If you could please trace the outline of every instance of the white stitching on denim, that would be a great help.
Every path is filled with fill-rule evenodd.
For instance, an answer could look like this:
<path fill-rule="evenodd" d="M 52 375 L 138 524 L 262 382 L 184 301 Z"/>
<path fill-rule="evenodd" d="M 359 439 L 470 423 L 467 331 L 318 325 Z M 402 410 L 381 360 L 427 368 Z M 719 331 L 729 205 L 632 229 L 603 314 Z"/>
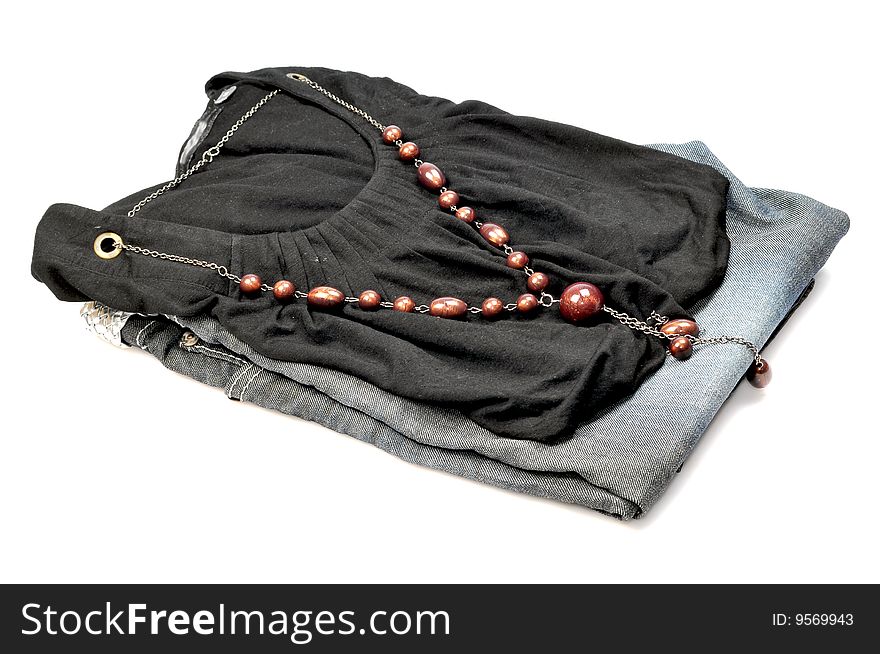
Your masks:
<path fill-rule="evenodd" d="M 227 391 L 227 397 L 231 399 L 233 391 L 238 382 L 242 375 L 253 367 L 253 364 L 249 364 L 238 371 L 238 372 L 234 377 Z"/>
<path fill-rule="evenodd" d="M 239 394 L 239 399 L 244 400 L 245 393 L 250 385 L 265 369 L 258 368 L 257 372 L 250 378 L 245 386 L 244 386 Z"/>
<path fill-rule="evenodd" d="M 208 356 L 213 356 L 225 360 L 231 359 L 242 365 L 246 365 L 247 361 L 236 356 L 207 347 L 203 345 L 195 345 L 185 349 L 203 351 Z"/>
<path fill-rule="evenodd" d="M 138 333 L 135 340 L 137 346 L 142 349 L 146 350 L 146 345 L 140 341 L 141 339 L 147 329 L 154 324 L 158 322 L 157 320 L 152 320 L 145 325 Z"/>

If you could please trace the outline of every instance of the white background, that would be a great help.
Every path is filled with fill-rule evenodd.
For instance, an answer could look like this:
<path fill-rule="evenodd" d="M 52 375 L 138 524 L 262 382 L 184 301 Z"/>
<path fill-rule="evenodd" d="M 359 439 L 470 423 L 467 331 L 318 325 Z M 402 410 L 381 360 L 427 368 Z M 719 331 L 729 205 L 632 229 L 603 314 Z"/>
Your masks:
<path fill-rule="evenodd" d="M 462 581 L 537 582 L 877 581 L 877 389 L 878 133 L 876 20 L 838 1 L 814 8 L 806 3 L 608 3 L 460 3 L 325 3 L 17 3 L 4 9 L 1 141 L 3 193 L 3 377 L 0 581 L 181 582 Z M 203 82 L 220 71 L 314 64 L 392 78 L 421 92 L 460 101 L 476 97 L 509 111 L 561 121 L 637 143 L 702 140 L 747 184 L 801 192 L 848 212 L 854 225 L 817 279 L 816 289 L 766 353 L 775 370 L 773 384 L 761 393 L 741 384 L 664 498 L 642 519 L 625 524 L 585 509 L 520 495 L 408 464 L 365 444 L 306 422 L 226 399 L 223 392 L 168 372 L 151 355 L 106 345 L 83 330 L 76 304 L 61 303 L 29 275 L 33 232 L 45 208 L 59 200 L 98 209 L 129 193 L 171 177 L 179 147 L 204 107 Z"/>

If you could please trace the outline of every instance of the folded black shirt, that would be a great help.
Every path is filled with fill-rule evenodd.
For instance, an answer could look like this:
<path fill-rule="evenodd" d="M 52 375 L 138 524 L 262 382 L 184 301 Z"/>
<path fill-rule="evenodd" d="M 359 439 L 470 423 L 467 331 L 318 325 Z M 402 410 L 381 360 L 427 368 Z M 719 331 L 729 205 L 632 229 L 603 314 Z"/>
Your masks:
<path fill-rule="evenodd" d="M 487 321 L 477 315 L 454 321 L 416 313 L 368 312 L 350 305 L 335 311 L 314 310 L 300 300 L 281 305 L 268 294 L 245 298 L 236 284 L 209 270 L 127 253 L 110 260 L 97 258 L 91 248 L 96 235 L 107 230 L 119 233 L 128 244 L 223 264 L 234 274 L 257 273 L 265 280 L 290 279 L 302 290 L 329 284 L 352 296 L 373 288 L 387 300 L 406 294 L 422 305 L 439 296 L 456 296 L 475 306 L 491 295 L 512 303 L 525 289 L 523 272 L 507 268 L 504 253 L 485 242 L 478 232 L 439 207 L 435 195 L 418 185 L 414 165 L 401 161 L 370 124 L 285 73 L 298 71 L 387 124 L 397 124 L 421 149 L 420 159 L 437 164 L 480 220 L 498 222 L 510 232 L 512 247 L 528 252 L 532 268 L 550 275 L 548 291 L 556 297 L 569 282 L 588 281 L 601 287 L 608 305 L 643 320 L 653 311 L 672 317 L 689 317 L 684 308 L 717 287 L 725 273 L 729 248 L 724 221 L 728 180 L 710 167 L 560 123 L 511 114 L 478 100 L 455 102 L 422 94 L 389 79 L 319 68 L 273 68 L 245 74 L 224 72 L 207 82 L 208 108 L 181 151 L 178 173 L 193 163 L 269 90 L 283 90 L 236 132 L 213 162 L 130 217 L 127 210 L 158 186 L 136 192 L 100 212 L 67 204 L 51 205 L 37 228 L 32 272 L 63 301 L 94 299 L 124 311 L 187 316 L 209 313 L 241 340 L 270 358 L 325 366 L 353 374 L 397 395 L 456 409 L 498 435 L 547 441 L 565 438 L 577 424 L 630 393 L 665 360 L 662 342 L 640 334 L 601 314 L 578 326 L 565 322 L 555 309 Z"/>

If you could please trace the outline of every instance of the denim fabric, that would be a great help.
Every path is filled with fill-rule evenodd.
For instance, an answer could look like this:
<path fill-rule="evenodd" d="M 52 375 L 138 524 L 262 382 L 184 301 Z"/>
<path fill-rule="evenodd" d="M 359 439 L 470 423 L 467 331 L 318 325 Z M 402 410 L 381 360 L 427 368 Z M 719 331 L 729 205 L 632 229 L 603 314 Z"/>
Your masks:
<path fill-rule="evenodd" d="M 225 390 L 228 396 L 308 419 L 373 444 L 406 460 L 512 490 L 586 506 L 625 520 L 642 515 L 659 498 L 752 361 L 747 349 L 733 344 L 698 347 L 690 361 L 681 362 L 671 358 L 631 396 L 578 428 L 572 437 L 552 444 L 498 437 L 454 411 L 421 404 L 387 393 L 353 376 L 320 367 L 268 359 L 235 338 L 210 317 L 189 318 L 132 316 L 122 329 L 122 340 L 151 352 L 169 368 Z M 844 213 L 801 195 L 782 191 L 746 188 L 700 141 L 683 144 L 652 146 L 716 168 L 731 180 L 727 212 L 727 228 L 731 241 L 730 263 L 723 283 L 712 295 L 691 308 L 705 336 L 740 335 L 762 346 L 785 317 L 848 228 L 848 218 Z M 200 337 L 196 344 L 180 340 L 186 329 Z M 680 394 L 681 386 L 702 389 L 700 393 Z"/>

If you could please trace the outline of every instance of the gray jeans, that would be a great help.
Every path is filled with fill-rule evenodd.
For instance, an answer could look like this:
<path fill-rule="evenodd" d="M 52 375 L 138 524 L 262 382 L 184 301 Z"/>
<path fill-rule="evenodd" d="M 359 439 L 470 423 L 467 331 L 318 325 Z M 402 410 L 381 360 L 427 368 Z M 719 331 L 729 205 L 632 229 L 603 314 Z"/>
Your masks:
<path fill-rule="evenodd" d="M 101 308 L 85 314 L 104 335 L 150 352 L 171 369 L 225 390 L 227 396 L 307 419 L 368 442 L 405 460 L 513 490 L 585 506 L 624 519 L 638 517 L 651 507 L 667 487 L 749 365 L 751 358 L 747 349 L 734 345 L 701 346 L 687 363 L 668 357 L 667 362 L 632 395 L 591 421 L 581 424 L 570 438 L 551 444 L 497 437 L 455 411 L 425 405 L 392 395 L 355 377 L 324 368 L 265 358 L 227 332 L 211 317 L 186 318 L 132 315 Z M 849 227 L 846 214 L 802 195 L 781 191 L 745 187 L 701 142 L 652 146 L 717 168 L 731 180 L 726 223 L 732 246 L 726 278 L 716 292 L 691 308 L 705 335 L 737 334 L 762 346 L 791 309 Z M 702 390 L 697 393 L 679 393 L 681 386 Z"/>

